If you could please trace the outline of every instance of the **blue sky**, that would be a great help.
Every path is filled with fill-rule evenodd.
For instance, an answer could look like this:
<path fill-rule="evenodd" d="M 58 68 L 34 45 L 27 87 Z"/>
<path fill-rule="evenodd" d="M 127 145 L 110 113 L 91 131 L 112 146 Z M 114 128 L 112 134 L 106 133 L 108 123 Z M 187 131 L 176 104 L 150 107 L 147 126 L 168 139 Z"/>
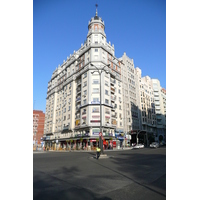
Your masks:
<path fill-rule="evenodd" d="M 88 22 L 95 14 L 96 9 L 94 4 L 98 3 L 98 15 L 104 20 L 105 26 L 105 31 L 107 38 L 115 47 L 115 57 L 121 57 L 125 51 L 127 56 L 134 60 L 134 65 L 142 70 L 142 76 L 148 76 L 159 79 L 162 87 L 166 88 L 166 1 L 164 0 L 104 0 L 58 0 L 33 0 L 33 108 L 37 110 L 43 110 L 45 113 L 46 102 L 47 86 L 53 72 L 59 64 L 62 64 L 73 51 L 79 49 L 81 45 L 86 39 L 88 31 Z"/>

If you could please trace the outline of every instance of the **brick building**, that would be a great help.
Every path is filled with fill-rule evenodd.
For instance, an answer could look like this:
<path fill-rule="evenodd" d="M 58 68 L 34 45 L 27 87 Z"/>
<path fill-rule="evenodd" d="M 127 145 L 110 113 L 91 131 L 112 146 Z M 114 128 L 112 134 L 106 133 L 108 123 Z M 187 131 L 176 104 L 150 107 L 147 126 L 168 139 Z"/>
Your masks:
<path fill-rule="evenodd" d="M 33 110 L 33 145 L 36 146 L 36 145 L 41 146 L 41 142 L 42 142 L 41 138 L 43 138 L 44 130 L 45 115 L 46 114 L 42 112 L 44 111 L 38 110 Z"/>

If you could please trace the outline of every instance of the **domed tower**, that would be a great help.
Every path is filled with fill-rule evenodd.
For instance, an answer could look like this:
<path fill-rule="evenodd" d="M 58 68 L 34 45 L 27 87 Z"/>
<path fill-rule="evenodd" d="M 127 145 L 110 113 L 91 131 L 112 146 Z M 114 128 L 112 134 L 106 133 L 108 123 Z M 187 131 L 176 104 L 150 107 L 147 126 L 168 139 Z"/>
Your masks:
<path fill-rule="evenodd" d="M 105 31 L 105 27 L 104 22 L 101 17 L 98 16 L 97 8 L 96 9 L 96 15 L 94 17 L 93 16 L 89 22 L 88 26 L 87 43 L 89 46 L 92 42 L 92 44 L 97 44 L 101 43 L 104 44 L 106 43 L 106 35 L 104 31 Z M 97 7 L 97 5 L 95 6 Z"/>

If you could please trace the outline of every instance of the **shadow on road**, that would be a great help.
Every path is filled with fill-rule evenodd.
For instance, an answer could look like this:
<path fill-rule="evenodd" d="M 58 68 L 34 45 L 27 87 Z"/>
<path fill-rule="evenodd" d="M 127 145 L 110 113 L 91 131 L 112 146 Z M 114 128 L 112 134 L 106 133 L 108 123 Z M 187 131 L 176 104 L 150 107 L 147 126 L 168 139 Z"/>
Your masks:
<path fill-rule="evenodd" d="M 96 154 L 93 152 L 84 153 L 58 154 L 38 155 L 34 161 L 33 182 L 33 199 L 36 200 L 73 199 L 101 199 L 110 200 L 112 195 L 124 189 L 128 185 L 132 188 L 132 183 L 135 189 L 137 186 L 142 191 L 147 191 L 152 194 L 157 195 L 158 199 L 166 199 L 166 155 L 161 153 L 154 153 L 154 151 L 150 151 L 147 153 L 143 151 L 137 151 L 137 154 L 133 151 L 123 151 L 121 152 L 110 152 L 112 153 L 105 152 L 113 158 L 97 160 L 90 158 Z M 130 188 L 130 196 L 132 190 Z"/>

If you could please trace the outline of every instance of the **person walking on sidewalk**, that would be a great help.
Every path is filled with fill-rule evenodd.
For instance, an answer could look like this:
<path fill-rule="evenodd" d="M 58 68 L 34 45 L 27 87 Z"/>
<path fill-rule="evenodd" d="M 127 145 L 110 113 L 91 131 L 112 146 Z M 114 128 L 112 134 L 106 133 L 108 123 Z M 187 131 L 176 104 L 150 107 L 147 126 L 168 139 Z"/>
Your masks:
<path fill-rule="evenodd" d="M 97 150 L 96 155 L 97 160 L 100 156 L 101 150 L 97 145 L 96 152 Z"/>

